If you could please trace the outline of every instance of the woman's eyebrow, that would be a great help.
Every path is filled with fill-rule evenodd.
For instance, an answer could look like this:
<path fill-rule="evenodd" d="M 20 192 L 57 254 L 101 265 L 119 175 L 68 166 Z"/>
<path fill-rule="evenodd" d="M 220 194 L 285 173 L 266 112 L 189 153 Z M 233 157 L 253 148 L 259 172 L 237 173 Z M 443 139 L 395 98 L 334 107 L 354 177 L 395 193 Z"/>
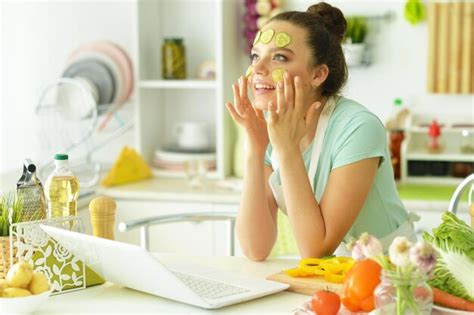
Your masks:
<path fill-rule="evenodd" d="M 270 52 L 281 51 L 285 51 L 289 53 L 294 54 L 294 53 L 291 49 L 287 48 L 284 48 L 274 47 L 269 49 Z M 253 53 L 256 52 L 258 53 L 259 52 L 259 48 L 252 48 L 251 52 Z"/>

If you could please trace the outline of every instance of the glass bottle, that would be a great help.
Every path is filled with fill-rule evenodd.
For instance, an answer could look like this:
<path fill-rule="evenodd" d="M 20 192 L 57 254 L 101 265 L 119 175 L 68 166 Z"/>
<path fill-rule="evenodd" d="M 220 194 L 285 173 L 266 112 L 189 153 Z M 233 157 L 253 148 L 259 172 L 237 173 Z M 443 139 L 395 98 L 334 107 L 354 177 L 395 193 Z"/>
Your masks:
<path fill-rule="evenodd" d="M 45 193 L 48 205 L 48 218 L 52 218 L 72 216 L 77 216 L 77 201 L 79 194 L 80 187 L 78 179 L 74 175 L 69 168 L 68 154 L 56 154 L 54 158 L 55 168 L 48 178 L 45 185 Z"/>
<path fill-rule="evenodd" d="M 186 79 L 186 64 L 185 49 L 182 38 L 165 38 L 162 47 L 162 75 L 163 79 Z"/>
<path fill-rule="evenodd" d="M 386 314 L 395 315 L 420 315 L 431 314 L 433 303 L 433 293 L 431 287 L 427 284 L 428 276 L 414 273 L 402 275 L 393 271 L 382 270 L 381 281 L 374 291 L 376 314 L 384 315 Z"/>

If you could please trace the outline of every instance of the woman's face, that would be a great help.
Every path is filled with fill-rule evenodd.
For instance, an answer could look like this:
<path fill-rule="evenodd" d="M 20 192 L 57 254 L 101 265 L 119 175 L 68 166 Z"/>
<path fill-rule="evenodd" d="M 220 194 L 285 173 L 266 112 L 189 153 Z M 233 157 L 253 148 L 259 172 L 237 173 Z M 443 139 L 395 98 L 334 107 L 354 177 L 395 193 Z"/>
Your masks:
<path fill-rule="evenodd" d="M 272 21 L 262 28 L 262 34 L 269 29 L 274 31 L 272 39 L 266 44 L 259 40 L 253 47 L 251 51 L 251 65 L 253 72 L 249 79 L 250 89 L 254 97 L 254 106 L 259 109 L 263 110 L 267 110 L 269 100 L 276 104 L 276 89 L 277 83 L 274 78 L 275 72 L 287 70 L 291 78 L 299 76 L 304 84 L 305 95 L 309 95 L 312 91 L 311 87 L 311 83 L 314 73 L 312 65 L 312 60 L 310 48 L 306 45 L 306 31 L 302 28 L 285 21 Z M 275 44 L 276 36 L 282 32 L 287 33 L 292 41 L 286 46 L 281 48 Z"/>

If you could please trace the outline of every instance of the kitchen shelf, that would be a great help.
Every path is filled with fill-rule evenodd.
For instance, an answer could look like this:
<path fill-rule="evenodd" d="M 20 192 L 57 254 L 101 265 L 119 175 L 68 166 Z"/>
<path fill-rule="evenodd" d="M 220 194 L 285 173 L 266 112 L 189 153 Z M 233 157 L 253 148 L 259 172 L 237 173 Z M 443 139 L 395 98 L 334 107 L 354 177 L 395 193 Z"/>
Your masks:
<path fill-rule="evenodd" d="M 139 82 L 138 85 L 140 88 L 155 89 L 215 89 L 217 86 L 217 82 L 213 80 L 201 80 L 195 79 L 197 80 L 144 80 Z"/>
<path fill-rule="evenodd" d="M 427 161 L 442 161 L 465 162 L 474 162 L 474 154 L 463 154 L 461 153 L 457 154 L 453 153 L 449 154 L 438 153 L 438 154 L 434 153 L 422 152 L 411 152 L 406 154 L 406 160 Z"/>
<path fill-rule="evenodd" d="M 210 146 L 216 150 L 216 170 L 208 173 L 206 177 L 215 178 L 224 178 L 231 175 L 235 137 L 234 126 L 229 114 L 223 104 L 232 98 L 232 85 L 244 69 L 240 69 L 241 51 L 239 44 L 239 10 L 241 3 L 237 0 L 213 0 L 199 1 L 177 0 L 138 0 L 136 9 L 137 17 L 137 39 L 136 43 L 137 59 L 136 76 L 138 80 L 136 91 L 137 105 L 137 136 L 138 150 L 148 163 L 152 164 L 154 152 L 176 142 L 176 126 L 182 123 L 204 123 L 208 128 Z M 189 78 L 182 80 L 164 80 L 161 75 L 161 48 L 163 40 L 168 37 L 176 37 L 183 38 L 186 54 L 186 67 Z M 202 64 L 211 61 L 215 63 L 215 80 L 198 79 L 196 76 Z M 154 170 L 155 177 L 187 178 L 185 172 L 173 172 Z"/>
<path fill-rule="evenodd" d="M 409 176 L 405 181 L 405 183 L 412 184 L 434 184 L 453 185 L 457 185 L 464 179 L 462 178 L 450 176 L 442 176 L 444 177 L 436 176 Z"/>
<path fill-rule="evenodd" d="M 165 170 L 155 167 L 151 168 L 153 176 L 158 177 L 170 178 L 179 179 L 184 179 L 188 177 L 186 173 L 182 171 L 175 171 Z M 204 175 L 203 176 L 203 180 L 210 179 L 215 179 L 219 178 L 218 174 L 214 169 L 213 171 L 209 171 Z"/>
<path fill-rule="evenodd" d="M 471 133 L 474 133 L 474 127 L 441 127 L 441 133 L 462 133 L 463 131 L 467 131 Z M 410 127 L 409 132 L 415 133 L 419 133 L 428 134 L 429 127 Z"/>

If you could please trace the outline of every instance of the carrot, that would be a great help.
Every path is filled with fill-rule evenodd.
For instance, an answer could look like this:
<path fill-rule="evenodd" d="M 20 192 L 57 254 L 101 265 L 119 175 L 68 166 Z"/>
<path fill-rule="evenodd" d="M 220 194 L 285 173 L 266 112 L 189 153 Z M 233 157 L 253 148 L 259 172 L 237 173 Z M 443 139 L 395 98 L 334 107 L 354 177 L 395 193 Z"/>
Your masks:
<path fill-rule="evenodd" d="M 474 303 L 453 295 L 439 289 L 432 287 L 433 293 L 433 297 L 434 303 L 451 308 L 459 310 L 470 311 L 474 311 Z"/>

